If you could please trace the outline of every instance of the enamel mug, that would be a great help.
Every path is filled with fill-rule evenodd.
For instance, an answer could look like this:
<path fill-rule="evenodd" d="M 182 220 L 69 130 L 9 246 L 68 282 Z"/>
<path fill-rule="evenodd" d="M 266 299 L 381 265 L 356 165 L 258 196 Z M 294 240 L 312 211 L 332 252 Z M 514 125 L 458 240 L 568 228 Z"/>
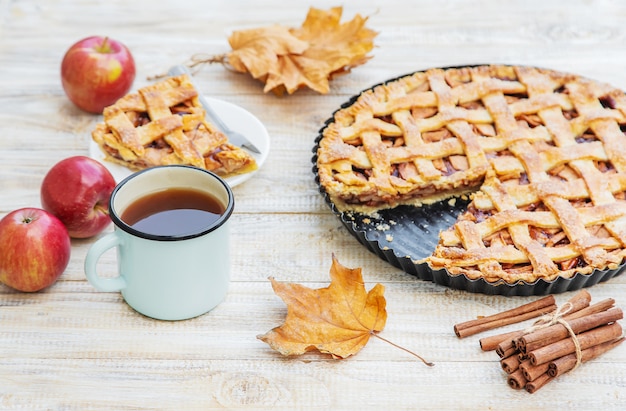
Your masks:
<path fill-rule="evenodd" d="M 127 304 L 138 312 L 149 317 L 162 320 L 180 320 L 192 318 L 208 312 L 220 303 L 225 297 L 229 286 L 230 268 L 229 220 L 234 208 L 234 196 L 228 184 L 218 176 L 206 170 L 188 166 L 173 165 L 153 167 L 133 174 L 119 183 L 112 193 L 109 205 L 110 216 L 114 224 L 114 230 L 97 240 L 88 251 L 85 262 L 86 279 L 97 289 L 106 292 L 120 291 Z M 141 232 L 124 222 L 121 217 L 127 207 L 146 195 L 171 188 L 180 188 L 204 191 L 220 202 L 225 211 L 211 224 L 180 235 L 157 235 Z M 117 265 L 117 277 L 104 277 L 97 274 L 98 261 L 105 252 L 116 247 Z"/>

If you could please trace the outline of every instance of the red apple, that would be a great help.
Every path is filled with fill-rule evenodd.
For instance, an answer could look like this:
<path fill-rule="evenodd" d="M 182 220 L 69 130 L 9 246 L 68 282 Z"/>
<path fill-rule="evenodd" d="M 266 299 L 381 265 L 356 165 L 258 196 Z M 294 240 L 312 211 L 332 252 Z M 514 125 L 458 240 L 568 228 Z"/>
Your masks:
<path fill-rule="evenodd" d="M 93 36 L 82 39 L 70 47 L 64 56 L 61 66 L 62 85 L 69 99 L 78 107 L 88 112 L 101 114 L 104 108 L 114 103 L 129 91 L 135 78 L 135 64 L 132 55 L 127 47 L 120 42 L 107 37 Z"/>
<path fill-rule="evenodd" d="M 89 157 L 83 156 L 73 156 L 60 161 L 51 168 L 43 179 L 40 193 L 42 207 L 56 216 L 63 222 L 72 238 L 86 238 L 94 236 L 104 230 L 111 221 L 109 215 L 109 200 L 116 183 L 114 178 L 107 168 L 99 162 Z"/>
<path fill-rule="evenodd" d="M 38 291 L 53 284 L 66 269 L 70 259 L 71 243 L 67 230 L 61 221 L 53 215 L 39 208 L 22 208 L 8 214 L 0 220 L 0 282 L 20 291 L 31 292 Z"/>

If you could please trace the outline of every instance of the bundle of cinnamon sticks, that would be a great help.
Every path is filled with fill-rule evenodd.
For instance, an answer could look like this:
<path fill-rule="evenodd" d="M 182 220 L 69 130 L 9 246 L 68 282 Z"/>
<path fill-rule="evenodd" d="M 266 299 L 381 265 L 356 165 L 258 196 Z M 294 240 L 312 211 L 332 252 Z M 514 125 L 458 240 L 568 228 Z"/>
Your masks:
<path fill-rule="evenodd" d="M 623 342 L 622 328 L 618 321 L 624 318 L 621 308 L 614 307 L 615 301 L 610 298 L 591 305 L 590 293 L 583 289 L 560 307 L 556 306 L 555 298 L 551 295 L 506 311 L 454 325 L 455 334 L 460 338 L 542 316 L 529 327 L 511 332 L 503 333 L 480 339 L 480 345 L 483 351 L 495 351 L 500 359 L 500 364 L 507 376 L 507 383 L 510 387 L 527 391 L 533 393 L 557 377 L 574 369 L 583 363 L 598 357 Z"/>

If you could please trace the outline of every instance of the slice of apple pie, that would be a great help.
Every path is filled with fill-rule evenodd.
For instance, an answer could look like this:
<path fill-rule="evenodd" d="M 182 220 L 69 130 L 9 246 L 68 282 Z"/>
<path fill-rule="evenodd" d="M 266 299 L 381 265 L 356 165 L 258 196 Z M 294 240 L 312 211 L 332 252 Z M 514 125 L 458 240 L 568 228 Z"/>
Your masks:
<path fill-rule="evenodd" d="M 198 93 L 191 83 L 187 74 L 169 78 L 145 87 L 123 97 L 103 111 L 104 122 L 98 124 L 92 133 L 92 137 L 105 154 L 105 160 L 125 166 L 132 170 L 138 170 L 153 166 L 161 165 L 180 164 L 191 165 L 211 171 L 223 177 L 251 172 L 257 169 L 257 164 L 254 158 L 244 150 L 229 143 L 227 136 L 220 131 L 206 119 L 205 112 L 198 99 Z"/>

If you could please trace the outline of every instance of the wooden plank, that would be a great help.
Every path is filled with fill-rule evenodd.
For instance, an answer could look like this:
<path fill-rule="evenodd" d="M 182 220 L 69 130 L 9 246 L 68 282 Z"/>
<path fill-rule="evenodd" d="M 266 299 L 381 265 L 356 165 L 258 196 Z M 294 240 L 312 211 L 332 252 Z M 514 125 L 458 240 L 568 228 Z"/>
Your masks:
<path fill-rule="evenodd" d="M 67 270 L 55 285 L 40 293 L 18 293 L 0 284 L 0 409 L 128 410 L 133 409 L 334 409 L 515 410 L 528 409 L 619 410 L 626 409 L 626 344 L 562 377 L 532 395 L 508 388 L 494 353 L 482 353 L 477 342 L 483 334 L 460 340 L 451 331 L 455 323 L 509 309 L 534 298 L 491 296 L 462 292 L 415 279 L 370 253 L 352 237 L 325 203 L 312 176 L 312 151 L 319 129 L 338 107 L 363 89 L 396 76 L 431 67 L 483 63 L 511 63 L 533 65 L 578 73 L 625 89 L 623 45 L 626 3 L 597 0 L 548 1 L 501 2 L 493 0 L 426 2 L 364 0 L 344 5 L 344 22 L 358 13 L 369 18 L 367 26 L 379 32 L 370 61 L 333 80 L 327 96 L 306 89 L 283 97 L 263 93 L 260 81 L 218 65 L 203 66 L 194 76 L 204 93 L 238 105 L 254 114 L 268 129 L 272 146 L 266 164 L 251 180 L 235 188 L 236 206 L 232 221 L 232 283 L 226 300 L 209 314 L 182 322 L 155 321 L 135 313 L 118 294 L 98 292 L 85 280 L 83 259 L 94 239 L 72 241 L 72 256 Z M 102 117 L 81 112 L 64 96 L 59 77 L 59 64 L 65 50 L 77 40 L 100 31 L 129 45 L 139 68 L 133 89 L 152 82 L 148 78 L 200 52 L 212 56 L 230 51 L 227 39 L 232 31 L 277 24 L 295 28 L 303 22 L 309 4 L 276 0 L 186 1 L 112 1 L 58 0 L 45 2 L 0 0 L 0 217 L 17 207 L 40 206 L 39 188 L 46 171 L 63 157 L 88 154 L 91 130 Z M 286 305 L 273 293 L 268 276 L 316 288 L 328 286 L 332 253 L 347 267 L 362 267 L 366 288 L 384 284 L 389 318 L 381 336 L 436 363 L 429 368 L 405 352 L 374 338 L 356 355 L 341 362 L 313 352 L 299 358 L 283 358 L 255 337 L 283 323 Z M 626 300 L 626 274 L 590 288 L 593 301 L 611 297 L 622 307 Z M 115 276 L 116 260 L 112 250 L 98 264 L 102 275 Z M 319 0 L 314 7 L 325 9 L 338 5 L 335 1 Z M 555 296 L 560 304 L 571 297 L 572 292 Z"/>

